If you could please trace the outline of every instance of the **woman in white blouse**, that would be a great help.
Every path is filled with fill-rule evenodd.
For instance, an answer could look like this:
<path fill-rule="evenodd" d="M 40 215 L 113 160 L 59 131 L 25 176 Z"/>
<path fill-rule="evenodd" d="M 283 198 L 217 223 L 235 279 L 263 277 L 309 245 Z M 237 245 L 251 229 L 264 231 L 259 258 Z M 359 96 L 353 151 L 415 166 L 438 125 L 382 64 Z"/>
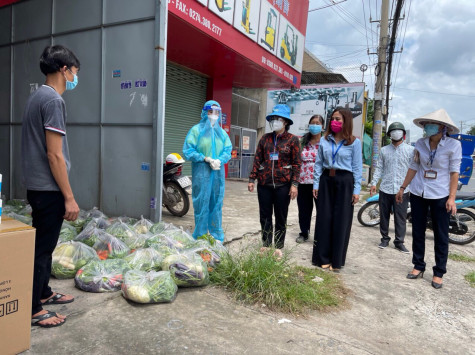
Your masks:
<path fill-rule="evenodd" d="M 401 202 L 404 191 L 410 183 L 411 194 L 410 198 L 412 219 L 413 253 L 413 270 L 407 275 L 407 279 L 416 279 L 423 276 L 426 266 L 424 259 L 425 249 L 425 236 L 427 221 L 427 215 L 430 207 L 431 218 L 434 235 L 435 264 L 433 271 L 432 286 L 437 289 L 442 288 L 442 278 L 445 273 L 448 255 L 448 235 L 450 214 L 455 215 L 457 210 L 455 202 L 455 198 L 460 168 L 462 151 L 460 142 L 448 135 L 460 132 L 443 108 L 414 120 L 415 124 L 424 129 L 425 137 L 418 140 L 415 147 L 414 160 L 411 164 L 402 186 L 396 196 L 396 201 Z"/>

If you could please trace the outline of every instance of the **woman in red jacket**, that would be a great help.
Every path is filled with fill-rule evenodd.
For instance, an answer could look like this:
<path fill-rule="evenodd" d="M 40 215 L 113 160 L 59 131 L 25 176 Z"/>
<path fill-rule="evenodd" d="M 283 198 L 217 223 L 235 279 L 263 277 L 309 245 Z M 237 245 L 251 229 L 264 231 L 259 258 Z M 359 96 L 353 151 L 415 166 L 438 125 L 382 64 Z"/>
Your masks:
<path fill-rule="evenodd" d="M 290 108 L 286 105 L 280 104 L 275 106 L 272 112 L 266 118 L 273 132 L 264 135 L 259 142 L 249 180 L 248 189 L 251 193 L 254 189 L 255 179 L 259 180 L 257 187 L 263 246 L 270 247 L 274 239 L 275 248 L 280 249 L 284 247 L 288 209 L 290 199 L 294 199 L 297 195 L 301 159 L 300 154 L 300 144 L 297 137 L 288 132 L 290 126 L 293 122 L 290 117 Z M 275 216 L 275 232 L 273 228 L 272 217 L 273 211 Z"/>

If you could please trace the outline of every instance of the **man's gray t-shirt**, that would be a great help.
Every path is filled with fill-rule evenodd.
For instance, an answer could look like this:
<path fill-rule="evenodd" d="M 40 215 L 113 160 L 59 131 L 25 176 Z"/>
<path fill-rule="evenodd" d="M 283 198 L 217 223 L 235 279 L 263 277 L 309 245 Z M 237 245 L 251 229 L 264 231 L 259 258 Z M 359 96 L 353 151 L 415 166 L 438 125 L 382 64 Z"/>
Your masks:
<path fill-rule="evenodd" d="M 28 190 L 45 191 L 60 191 L 51 171 L 47 155 L 46 138 L 46 129 L 62 135 L 62 150 L 68 174 L 70 169 L 70 161 L 69 152 L 66 134 L 66 114 L 65 103 L 62 97 L 51 87 L 43 84 L 39 89 L 32 93 L 28 99 L 23 116 L 22 131 L 22 169 L 23 177 L 22 181 Z"/>

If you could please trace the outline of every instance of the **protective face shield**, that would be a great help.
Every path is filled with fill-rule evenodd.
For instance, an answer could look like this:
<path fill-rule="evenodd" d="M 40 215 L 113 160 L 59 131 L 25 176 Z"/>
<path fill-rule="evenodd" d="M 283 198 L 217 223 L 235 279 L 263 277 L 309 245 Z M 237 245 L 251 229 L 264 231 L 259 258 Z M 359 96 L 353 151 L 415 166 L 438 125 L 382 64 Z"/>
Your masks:
<path fill-rule="evenodd" d="M 320 125 L 314 124 L 310 124 L 309 126 L 309 130 L 312 135 L 316 135 L 321 133 L 322 129 L 322 126 Z"/>
<path fill-rule="evenodd" d="M 424 125 L 424 132 L 426 137 L 430 137 L 439 133 L 439 125 L 437 124 L 432 123 L 428 123 Z"/>
<path fill-rule="evenodd" d="M 397 130 L 393 130 L 390 132 L 390 136 L 393 141 L 399 141 L 403 138 L 404 134 L 405 133 L 401 130 L 395 129 Z"/>
<path fill-rule="evenodd" d="M 211 126 L 214 126 L 217 121 L 218 121 L 221 110 L 220 108 L 216 106 L 212 106 L 209 110 L 208 108 L 208 118 L 210 122 Z"/>
<path fill-rule="evenodd" d="M 272 131 L 277 132 L 281 130 L 284 126 L 284 119 L 283 119 L 279 117 L 275 117 L 270 120 L 269 124 Z"/>
<path fill-rule="evenodd" d="M 76 74 L 72 73 L 72 72 L 69 68 L 68 70 L 73 76 L 73 81 L 69 81 L 66 77 L 66 75 L 64 75 L 66 80 L 66 90 L 72 90 L 77 86 L 78 82 L 78 78 Z"/>

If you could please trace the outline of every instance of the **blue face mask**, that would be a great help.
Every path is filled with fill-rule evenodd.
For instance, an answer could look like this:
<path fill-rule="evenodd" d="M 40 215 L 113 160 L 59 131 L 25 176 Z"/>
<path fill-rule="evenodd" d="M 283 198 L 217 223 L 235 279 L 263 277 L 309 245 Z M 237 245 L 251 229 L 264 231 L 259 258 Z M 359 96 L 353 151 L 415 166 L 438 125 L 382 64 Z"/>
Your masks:
<path fill-rule="evenodd" d="M 426 137 L 430 137 L 439 133 L 439 126 L 440 125 L 436 124 L 429 123 L 424 125 L 424 132 Z"/>
<path fill-rule="evenodd" d="M 322 126 L 320 125 L 314 124 L 310 124 L 309 126 L 309 130 L 312 135 L 316 135 L 321 133 L 322 129 Z"/>
<path fill-rule="evenodd" d="M 78 83 L 78 79 L 77 75 L 72 73 L 71 70 L 68 69 L 73 75 L 74 78 L 73 81 L 68 81 L 65 75 L 66 81 L 66 90 L 72 90 L 76 87 Z"/>

